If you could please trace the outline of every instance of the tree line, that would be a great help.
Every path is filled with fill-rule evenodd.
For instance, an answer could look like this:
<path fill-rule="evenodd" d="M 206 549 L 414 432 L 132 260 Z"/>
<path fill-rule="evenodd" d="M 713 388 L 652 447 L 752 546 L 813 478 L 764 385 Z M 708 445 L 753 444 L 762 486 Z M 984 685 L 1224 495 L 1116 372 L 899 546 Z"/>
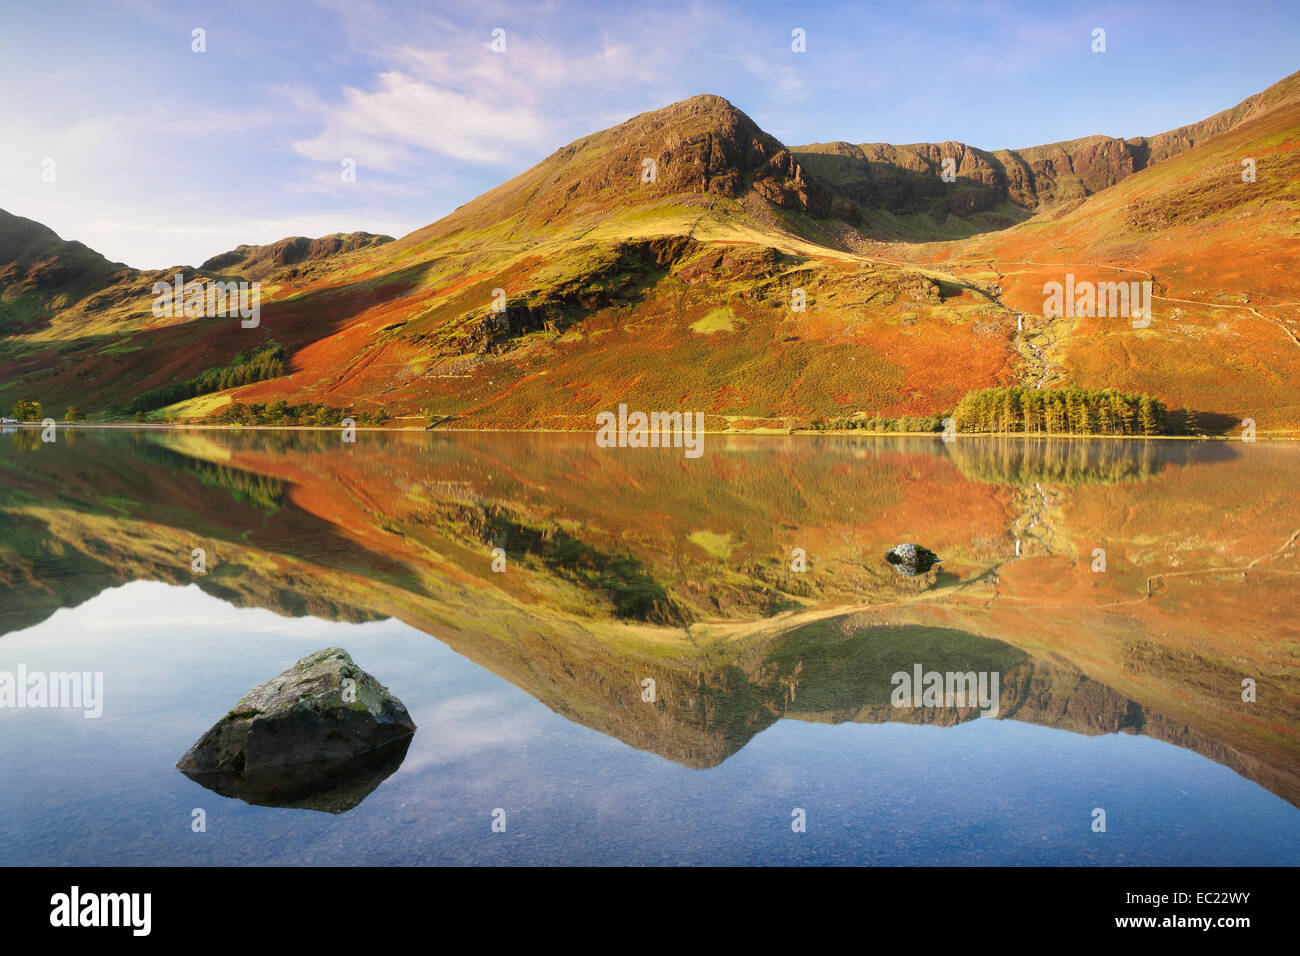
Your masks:
<path fill-rule="evenodd" d="M 920 433 L 942 431 L 944 416 L 939 414 L 922 417 L 903 416 L 897 417 L 885 417 L 877 414 L 872 417 L 850 417 L 814 422 L 807 426 L 809 430 L 817 431 L 828 430 L 863 430 L 874 432 Z"/>
<path fill-rule="evenodd" d="M 1169 432 L 1169 416 L 1162 402 L 1148 395 L 1122 392 L 1111 389 L 1089 389 L 1076 387 L 1040 390 L 1016 386 L 988 388 L 968 393 L 958 404 L 952 416 L 958 432 L 1108 435 L 1159 435 Z"/>
<path fill-rule="evenodd" d="M 339 427 L 344 417 L 351 417 L 357 425 L 379 425 L 391 419 L 383 405 L 369 411 L 354 412 L 322 404 L 289 405 L 283 399 L 270 403 L 258 403 L 246 404 L 235 402 L 208 419 L 225 424 L 256 425 L 289 425 Z"/>
<path fill-rule="evenodd" d="M 201 395 L 233 388 L 284 375 L 286 356 L 283 347 L 272 341 L 249 354 L 238 353 L 228 366 L 210 368 L 189 379 L 152 388 L 135 397 L 127 407 L 129 413 L 143 413 Z"/>

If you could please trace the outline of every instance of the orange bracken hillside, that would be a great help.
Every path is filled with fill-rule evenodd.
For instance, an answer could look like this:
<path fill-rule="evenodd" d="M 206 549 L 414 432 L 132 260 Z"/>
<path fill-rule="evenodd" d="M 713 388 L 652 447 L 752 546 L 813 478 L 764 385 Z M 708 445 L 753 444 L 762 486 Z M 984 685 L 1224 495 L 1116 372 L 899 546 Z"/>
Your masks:
<path fill-rule="evenodd" d="M 356 234 L 238 248 L 183 272 L 187 281 L 261 282 L 261 314 L 256 329 L 229 317 L 154 316 L 151 289 L 182 268 L 146 273 L 115 265 L 25 219 L 0 213 L 0 407 L 32 398 L 54 413 L 75 404 L 94 419 L 127 419 L 136 408 L 151 419 L 219 421 L 241 406 L 312 405 L 409 426 L 591 429 L 594 413 L 617 406 L 705 411 L 710 428 L 782 427 L 853 418 L 942 415 L 970 390 L 1000 385 L 1109 387 L 1149 393 L 1204 429 L 1227 430 L 1252 417 L 1263 436 L 1300 430 L 1300 341 L 1289 310 L 1300 298 L 1296 276 L 1300 79 L 1294 76 L 1214 118 L 1149 139 L 1114 141 L 1092 138 L 1013 152 L 964 151 L 958 183 L 946 184 L 929 168 L 945 147 L 785 147 L 720 96 L 697 96 L 579 140 L 438 222 L 400 239 Z M 1152 327 L 1137 330 L 1113 319 L 1044 320 L 1042 286 L 1070 272 L 1080 279 L 1151 279 L 1156 297 Z M 285 354 L 272 377 L 220 391 L 185 384 L 277 347 Z M 1255 161 L 1255 182 L 1242 182 L 1242 158 Z M 965 236 L 938 244 L 894 240 Z"/>

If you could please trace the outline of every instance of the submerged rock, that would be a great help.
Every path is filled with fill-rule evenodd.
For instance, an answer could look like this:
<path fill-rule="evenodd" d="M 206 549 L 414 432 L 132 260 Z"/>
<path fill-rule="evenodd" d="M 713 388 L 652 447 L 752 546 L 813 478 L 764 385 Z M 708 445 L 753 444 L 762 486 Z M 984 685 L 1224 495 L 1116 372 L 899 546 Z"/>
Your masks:
<path fill-rule="evenodd" d="M 333 646 L 309 655 L 278 676 L 252 689 L 177 762 L 178 769 L 213 791 L 255 803 L 282 806 L 303 806 L 339 813 L 356 805 L 401 763 L 416 727 L 403 704 L 374 678 L 356 665 L 346 651 Z"/>
<path fill-rule="evenodd" d="M 902 543 L 891 548 L 885 555 L 885 559 L 900 574 L 911 577 L 927 574 L 941 560 L 936 553 L 916 543 Z"/>

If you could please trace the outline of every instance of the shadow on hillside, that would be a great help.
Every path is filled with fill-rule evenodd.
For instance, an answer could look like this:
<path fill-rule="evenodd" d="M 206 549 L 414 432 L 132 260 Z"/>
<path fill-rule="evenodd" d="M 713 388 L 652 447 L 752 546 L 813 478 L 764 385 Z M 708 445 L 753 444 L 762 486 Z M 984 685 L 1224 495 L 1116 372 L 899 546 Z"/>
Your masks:
<path fill-rule="evenodd" d="M 978 153 L 994 169 L 997 183 L 990 185 L 970 177 L 958 176 L 953 183 L 944 182 L 939 171 L 916 171 L 883 162 L 827 154 L 799 153 L 799 160 L 815 175 L 833 184 L 839 194 L 854 203 L 864 215 L 879 209 L 897 216 L 927 216 L 935 226 L 926 234 L 923 223 L 911 223 L 921 234 L 910 237 L 913 241 L 927 241 L 953 238 L 955 229 L 943 227 L 945 220 L 958 219 L 962 225 L 961 234 L 972 235 L 1005 229 L 1031 217 L 1033 211 L 1007 212 L 1020 208 L 1010 201 L 1002 165 L 988 153 Z"/>

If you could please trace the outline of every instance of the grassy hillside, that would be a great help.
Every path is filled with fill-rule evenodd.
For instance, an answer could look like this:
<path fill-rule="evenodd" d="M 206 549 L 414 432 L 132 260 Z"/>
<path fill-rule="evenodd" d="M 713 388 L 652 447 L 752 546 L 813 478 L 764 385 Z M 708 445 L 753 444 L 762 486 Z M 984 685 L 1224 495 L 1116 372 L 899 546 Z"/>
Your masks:
<path fill-rule="evenodd" d="M 949 415 L 968 392 L 995 387 L 1108 389 L 1151 396 L 1181 428 L 1228 434 L 1250 417 L 1264 436 L 1300 431 L 1300 338 L 1288 308 L 1300 298 L 1295 278 L 1300 82 L 1293 76 L 1229 111 L 1149 140 L 1123 142 L 1102 137 L 992 154 L 957 144 L 787 149 L 720 97 L 698 96 L 579 140 L 436 223 L 398 240 L 362 233 L 238 248 L 185 272 L 188 279 L 261 282 L 261 324 L 243 329 L 237 319 L 152 315 L 152 285 L 176 270 L 143 273 L 88 260 L 77 282 L 58 283 L 32 264 L 86 256 L 35 225 L 8 228 L 11 279 L 0 292 L 7 333 L 0 341 L 0 409 L 31 398 L 56 413 L 73 404 L 95 419 L 257 420 L 257 412 L 282 402 L 418 427 L 434 422 L 472 428 L 591 429 L 595 413 L 618 405 L 707 412 L 710 429 L 781 428 Z M 1157 321 L 1145 331 L 1098 319 L 1046 320 L 1041 289 L 1068 271 L 1081 280 L 1152 280 Z M 228 374 L 245 356 L 282 348 L 283 362 L 255 379 Z M 955 184 L 936 175 L 945 150 L 959 158 Z M 1241 182 L 1241 159 L 1256 162 L 1256 181 Z M 193 382 L 229 384 L 214 392 Z"/>
<path fill-rule="evenodd" d="M 908 252 L 919 261 L 951 269 L 970 278 L 991 278 L 1003 287 L 1002 300 L 1028 316 L 1056 384 L 1071 383 L 1150 393 L 1171 409 L 1196 411 L 1205 430 L 1239 432 L 1242 419 L 1253 419 L 1261 431 L 1294 432 L 1300 420 L 1300 330 L 1295 311 L 1300 285 L 1294 266 L 1300 256 L 1300 103 L 1291 101 L 1137 174 L 1097 195 L 996 234 L 975 237 L 962 243 L 915 247 Z M 1044 319 L 1044 283 L 1063 280 L 1068 272 L 1078 281 L 1152 281 L 1154 315 L 1149 329 L 1132 329 L 1127 321 L 1110 318 Z M 1243 158 L 1255 161 L 1255 181 L 1242 182 Z"/>

